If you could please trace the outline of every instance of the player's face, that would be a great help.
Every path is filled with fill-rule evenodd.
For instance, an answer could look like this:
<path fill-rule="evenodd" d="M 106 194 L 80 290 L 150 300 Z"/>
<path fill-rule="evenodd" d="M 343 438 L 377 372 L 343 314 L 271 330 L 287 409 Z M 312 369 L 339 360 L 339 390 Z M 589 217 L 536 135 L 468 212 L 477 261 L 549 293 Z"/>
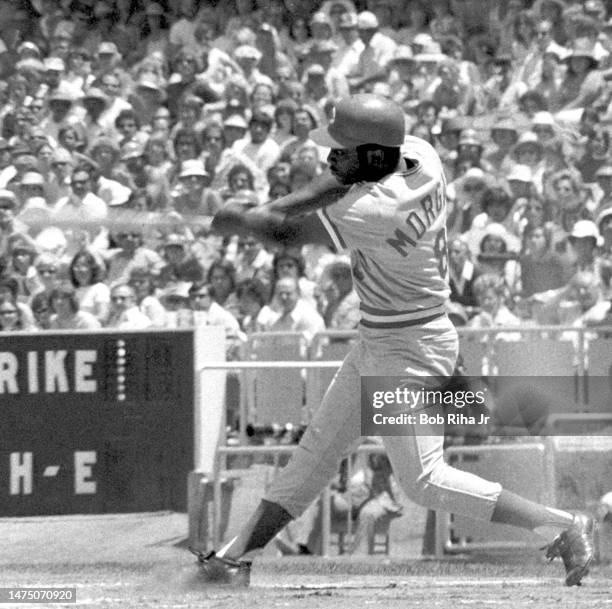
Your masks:
<path fill-rule="evenodd" d="M 332 149 L 329 154 L 327 160 L 331 173 L 343 184 L 351 184 L 360 181 L 359 161 L 358 154 L 356 149 Z"/>

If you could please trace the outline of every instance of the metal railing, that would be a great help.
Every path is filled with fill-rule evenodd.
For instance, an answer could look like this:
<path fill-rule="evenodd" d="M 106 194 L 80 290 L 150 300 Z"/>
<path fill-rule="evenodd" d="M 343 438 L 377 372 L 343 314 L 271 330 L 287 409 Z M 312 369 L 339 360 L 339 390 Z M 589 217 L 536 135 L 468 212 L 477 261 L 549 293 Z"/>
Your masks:
<path fill-rule="evenodd" d="M 247 407 L 245 373 L 263 369 L 275 369 L 280 370 L 297 369 L 305 372 L 326 369 L 337 369 L 343 361 L 328 361 L 317 359 L 317 344 L 330 338 L 352 339 L 358 336 L 357 332 L 348 332 L 334 333 L 330 332 L 317 335 L 311 344 L 316 346 L 310 352 L 311 359 L 297 359 L 293 361 L 250 361 L 210 362 L 203 364 L 197 373 L 201 374 L 208 370 L 238 371 L 242 376 L 241 389 L 239 442 L 244 445 L 247 439 L 246 428 L 249 417 Z M 575 336 L 573 370 L 578 380 L 584 380 L 588 372 L 585 355 L 588 351 L 588 345 L 592 334 L 612 335 L 612 327 L 596 328 L 585 328 L 550 326 L 535 326 L 533 327 L 511 327 L 478 329 L 466 328 L 459 328 L 460 339 L 472 338 L 483 342 L 492 352 L 498 341 L 494 338 L 500 334 L 519 333 L 523 336 L 528 335 L 537 343 L 537 336 L 548 338 L 571 334 Z M 232 446 L 220 445 L 216 451 L 215 466 L 213 474 L 213 546 L 217 546 L 220 541 L 221 482 L 224 475 L 232 470 L 227 470 L 227 457 L 240 455 L 257 456 L 265 455 L 273 457 L 275 470 L 282 455 L 291 455 L 297 446 Z M 330 547 L 330 511 L 329 502 L 330 492 L 328 486 L 322 493 L 322 536 L 323 554 L 328 555 Z M 376 446 L 360 446 L 357 452 L 384 452 L 384 448 Z M 438 535 L 448 533 L 448 524 L 444 525 L 442 514 L 438 524 Z M 557 420 L 579 420 L 580 414 L 573 418 L 558 414 Z M 499 548 L 500 544 L 485 544 L 472 549 L 495 547 Z M 608 415 L 602 414 L 597 420 L 609 421 Z M 349 517 L 346 528 L 350 534 L 352 524 Z M 274 340 L 274 333 L 266 336 L 265 340 Z M 507 547 L 516 547 L 511 542 Z M 612 349 L 609 356 L 612 362 Z M 579 406 L 585 405 L 580 401 Z"/>

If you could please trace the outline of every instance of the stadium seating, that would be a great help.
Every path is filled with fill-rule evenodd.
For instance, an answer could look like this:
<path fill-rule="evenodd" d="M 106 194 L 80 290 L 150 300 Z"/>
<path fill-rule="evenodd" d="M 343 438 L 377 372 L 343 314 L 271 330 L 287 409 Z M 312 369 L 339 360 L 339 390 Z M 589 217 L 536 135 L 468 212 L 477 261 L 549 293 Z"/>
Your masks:
<path fill-rule="evenodd" d="M 304 408 L 305 392 L 303 375 L 300 369 L 291 369 L 277 370 L 264 368 L 246 372 L 244 376 L 246 385 L 245 395 L 248 422 L 255 425 L 286 424 L 300 425 L 304 420 Z M 305 360 L 307 355 L 307 344 L 301 333 L 268 333 L 253 333 L 249 338 L 247 349 L 247 359 L 254 361 L 294 361 Z"/>

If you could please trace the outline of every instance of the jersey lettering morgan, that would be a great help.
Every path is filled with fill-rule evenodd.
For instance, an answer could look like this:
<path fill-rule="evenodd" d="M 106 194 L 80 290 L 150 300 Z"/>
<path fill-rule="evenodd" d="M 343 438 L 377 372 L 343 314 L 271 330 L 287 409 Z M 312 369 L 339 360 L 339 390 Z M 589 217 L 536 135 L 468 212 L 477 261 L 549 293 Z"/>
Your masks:
<path fill-rule="evenodd" d="M 433 147 L 420 138 L 407 136 L 402 149 L 402 157 L 410 159 L 411 168 L 388 175 L 378 182 L 355 183 L 339 201 L 317 212 L 338 251 L 350 249 L 355 287 L 361 301 L 362 324 L 372 327 L 401 327 L 422 322 L 445 312 L 444 304 L 449 294 L 447 253 L 445 180 L 441 162 Z"/>

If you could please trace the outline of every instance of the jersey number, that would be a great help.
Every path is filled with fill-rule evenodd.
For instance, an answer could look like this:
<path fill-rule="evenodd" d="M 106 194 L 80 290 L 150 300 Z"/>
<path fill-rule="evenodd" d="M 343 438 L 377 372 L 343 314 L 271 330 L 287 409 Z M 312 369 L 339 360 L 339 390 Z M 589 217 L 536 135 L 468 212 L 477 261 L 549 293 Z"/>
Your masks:
<path fill-rule="evenodd" d="M 447 279 L 448 271 L 448 261 L 447 246 L 446 229 L 442 228 L 436 235 L 434 246 L 434 251 L 438 261 L 438 268 L 442 278 Z"/>

